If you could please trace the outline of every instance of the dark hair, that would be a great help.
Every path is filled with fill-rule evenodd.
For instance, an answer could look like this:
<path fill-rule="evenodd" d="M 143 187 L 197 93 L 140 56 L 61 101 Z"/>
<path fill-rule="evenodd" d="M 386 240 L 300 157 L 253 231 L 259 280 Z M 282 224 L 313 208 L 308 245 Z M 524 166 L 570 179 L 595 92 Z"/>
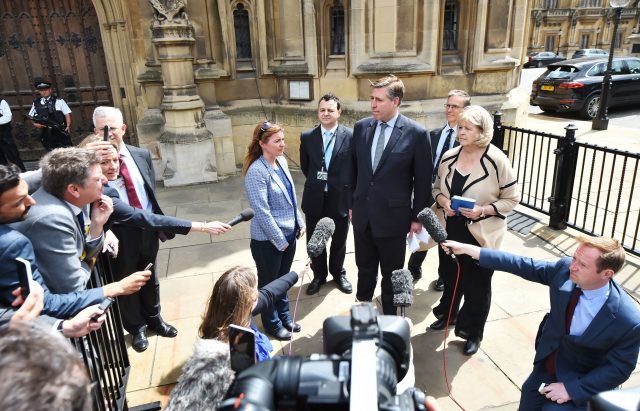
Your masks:
<path fill-rule="evenodd" d="M 0 329 L 0 368 L 4 376 L 0 380 L 0 409 L 24 411 L 29 410 L 65 410 L 80 411 L 89 409 L 89 380 L 84 366 L 78 354 L 62 336 L 53 334 L 37 323 L 22 323 L 9 327 Z"/>
<path fill-rule="evenodd" d="M 206 312 L 199 330 L 200 337 L 204 339 L 216 339 L 228 343 L 228 333 L 229 325 L 233 324 L 248 327 L 253 306 L 257 298 L 257 277 L 248 267 L 236 266 L 226 271 L 216 282 L 209 300 Z"/>
<path fill-rule="evenodd" d="M 403 98 L 404 92 L 404 86 L 403 82 L 394 75 L 391 74 L 371 83 L 371 87 L 376 88 L 386 88 L 387 95 L 392 101 L 395 97 L 399 97 L 399 104 L 401 103 Z"/>
<path fill-rule="evenodd" d="M 325 101 L 328 102 L 332 100 L 336 102 L 337 108 L 339 110 L 341 109 L 341 105 L 339 97 L 330 92 L 325 94 L 319 99 L 319 104 L 321 101 Z"/>
<path fill-rule="evenodd" d="M 92 150 L 70 147 L 68 148 L 59 148 L 52 151 L 45 155 L 40 162 L 40 166 L 42 169 L 42 187 L 49 193 L 61 199 L 69 184 L 84 185 L 89 174 L 89 169 L 96 164 L 100 164 L 101 158 L 96 152 Z"/>
<path fill-rule="evenodd" d="M 13 164 L 7 165 L 0 165 L 0 196 L 6 192 L 18 186 L 20 182 L 20 170 L 17 166 Z"/>
<path fill-rule="evenodd" d="M 252 163 L 262 155 L 262 149 L 259 144 L 260 141 L 265 142 L 274 134 L 278 133 L 279 131 L 283 131 L 283 128 L 277 124 L 265 121 L 257 124 L 254 130 L 252 139 L 247 149 L 242 170 L 243 175 L 246 175 L 249 167 Z"/>

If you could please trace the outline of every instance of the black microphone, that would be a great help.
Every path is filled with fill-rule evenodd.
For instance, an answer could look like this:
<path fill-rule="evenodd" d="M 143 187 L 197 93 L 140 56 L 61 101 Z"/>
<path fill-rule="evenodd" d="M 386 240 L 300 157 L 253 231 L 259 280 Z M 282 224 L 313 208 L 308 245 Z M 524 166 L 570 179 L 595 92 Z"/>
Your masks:
<path fill-rule="evenodd" d="M 228 225 L 233 226 L 241 222 L 251 220 L 254 216 L 254 212 L 251 208 L 247 208 L 227 223 Z"/>
<path fill-rule="evenodd" d="M 427 231 L 431 238 L 439 244 L 447 240 L 447 233 L 445 229 L 441 224 L 439 220 L 436 215 L 431 208 L 425 208 L 416 216 L 420 222 Z M 456 256 L 452 253 L 446 253 L 449 255 L 457 262 Z"/>
<path fill-rule="evenodd" d="M 318 221 L 312 235 L 307 243 L 307 252 L 310 257 L 313 258 L 319 257 L 325 250 L 327 241 L 331 238 L 335 230 L 335 224 L 333 220 L 327 216 Z"/>
<path fill-rule="evenodd" d="M 393 297 L 393 303 L 394 307 L 400 307 L 401 315 L 405 318 L 405 307 L 413 305 L 413 297 L 412 293 L 413 289 L 413 279 L 410 270 L 400 269 L 392 271 L 391 279 L 394 296 Z"/>

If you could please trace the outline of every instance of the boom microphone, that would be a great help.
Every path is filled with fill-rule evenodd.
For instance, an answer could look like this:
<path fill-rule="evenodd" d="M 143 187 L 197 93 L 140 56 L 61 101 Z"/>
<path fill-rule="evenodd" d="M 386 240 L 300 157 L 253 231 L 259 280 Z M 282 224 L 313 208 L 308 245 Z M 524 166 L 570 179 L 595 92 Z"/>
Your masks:
<path fill-rule="evenodd" d="M 420 222 L 427 231 L 431 238 L 439 244 L 447 240 L 447 233 L 445 229 L 441 224 L 436 215 L 431 208 L 425 208 L 419 213 L 418 213 L 417 217 Z M 453 260 L 457 262 L 456 256 L 452 253 L 448 253 L 453 259 Z"/>
<path fill-rule="evenodd" d="M 251 220 L 254 216 L 254 212 L 251 208 L 247 208 L 227 223 L 228 225 L 233 226 L 241 222 L 247 221 Z"/>
<path fill-rule="evenodd" d="M 307 253 L 312 258 L 317 258 L 323 253 L 326 247 L 326 243 L 333 234 L 335 230 L 335 224 L 333 220 L 327 216 L 318 221 L 312 235 L 307 243 Z"/>
<path fill-rule="evenodd" d="M 400 307 L 402 316 L 405 317 L 405 306 L 411 306 L 413 302 L 413 297 L 412 293 L 413 289 L 413 279 L 410 270 L 400 269 L 392 271 L 391 280 L 394 295 L 393 298 L 393 305 L 396 307 Z"/>

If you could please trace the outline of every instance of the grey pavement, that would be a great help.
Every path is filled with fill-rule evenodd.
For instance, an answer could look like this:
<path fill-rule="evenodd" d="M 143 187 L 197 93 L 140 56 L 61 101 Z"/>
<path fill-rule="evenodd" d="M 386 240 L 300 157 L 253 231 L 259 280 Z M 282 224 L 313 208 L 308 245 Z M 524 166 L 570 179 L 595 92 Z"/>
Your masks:
<path fill-rule="evenodd" d="M 527 282 L 509 274 L 498 272 L 493 277 L 492 304 L 485 332 L 485 337 L 477 354 L 468 358 L 462 354 L 463 341 L 450 332 L 444 345 L 445 331 L 424 331 L 435 319 L 430 309 L 439 301 L 440 293 L 433 290 L 437 266 L 437 254 L 430 250 L 423 266 L 423 278 L 414 285 L 414 305 L 406 310 L 413 323 L 411 340 L 415 358 L 416 386 L 438 399 L 444 411 L 459 409 L 448 396 L 443 366 L 446 353 L 446 372 L 453 396 L 466 410 L 516 410 L 521 385 L 530 371 L 534 354 L 533 343 L 539 322 L 549 307 L 547 287 Z M 129 407 L 160 400 L 165 405 L 170 391 L 179 377 L 182 366 L 191 353 L 203 312 L 215 281 L 226 269 L 238 264 L 256 268 L 249 251 L 249 223 L 241 223 L 225 236 L 210 236 L 199 233 L 178 237 L 163 244 L 158 257 L 157 267 L 161 278 L 162 316 L 179 329 L 179 335 L 174 339 L 150 336 L 150 346 L 145 353 L 137 353 L 130 348 L 131 370 L 127 395 Z M 166 212 L 186 219 L 227 221 L 247 206 L 242 176 L 235 176 L 213 184 L 158 190 L 159 200 Z M 355 296 L 343 294 L 330 282 L 323 286 L 319 294 L 308 297 L 304 291 L 310 279 L 306 278 L 303 285 L 295 285 L 290 291 L 291 308 L 302 327 L 302 333 L 296 334 L 292 344 L 273 341 L 278 355 L 320 353 L 322 349 L 322 321 L 329 316 L 347 314 Z M 554 260 L 573 251 L 575 231 L 552 231 L 545 226 L 546 217 L 519 205 L 519 212 L 541 219 L 527 235 L 509 230 L 502 249 L 536 258 Z M 637 299 L 640 293 L 640 259 L 631 257 L 617 278 Z M 357 281 L 353 241 L 350 234 L 347 249 L 346 269 L 349 280 L 355 285 Z M 303 260 L 306 256 L 304 240 L 297 243 L 296 260 Z M 624 386 L 640 386 L 640 367 Z M 298 172 L 293 172 L 299 199 L 303 185 L 303 176 Z M 295 303 L 300 291 L 300 297 L 296 308 Z M 375 293 L 379 299 L 379 287 Z"/>

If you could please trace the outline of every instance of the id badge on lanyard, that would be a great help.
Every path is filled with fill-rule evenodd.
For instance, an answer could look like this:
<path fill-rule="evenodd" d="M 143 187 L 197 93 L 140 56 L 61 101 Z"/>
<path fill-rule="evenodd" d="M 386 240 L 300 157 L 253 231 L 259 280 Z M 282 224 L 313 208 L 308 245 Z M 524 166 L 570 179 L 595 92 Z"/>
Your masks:
<path fill-rule="evenodd" d="M 325 169 L 325 165 L 326 163 L 325 158 L 326 152 L 330 145 L 333 143 L 337 129 L 332 135 L 327 144 L 324 148 L 323 150 L 323 154 L 322 169 L 318 171 L 316 176 L 317 180 L 323 181 L 327 181 L 328 177 L 328 173 Z"/>

